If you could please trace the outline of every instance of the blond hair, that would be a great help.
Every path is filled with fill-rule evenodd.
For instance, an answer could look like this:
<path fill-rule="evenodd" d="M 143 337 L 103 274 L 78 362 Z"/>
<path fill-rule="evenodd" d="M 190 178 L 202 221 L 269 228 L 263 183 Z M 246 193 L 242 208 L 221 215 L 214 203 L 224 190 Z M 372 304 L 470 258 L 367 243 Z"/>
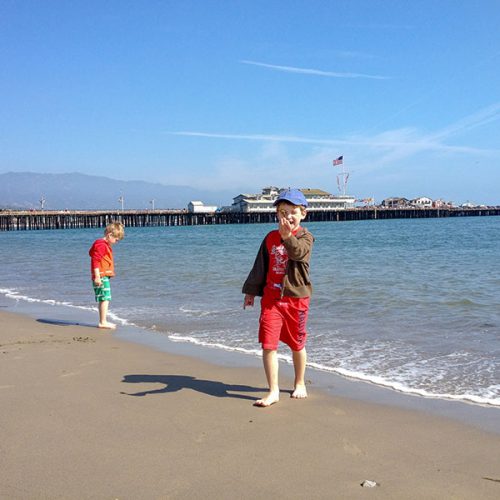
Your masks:
<path fill-rule="evenodd" d="M 124 237 L 124 227 L 123 223 L 114 221 L 108 224 L 105 229 L 105 235 L 109 234 L 118 240 L 122 240 Z"/>

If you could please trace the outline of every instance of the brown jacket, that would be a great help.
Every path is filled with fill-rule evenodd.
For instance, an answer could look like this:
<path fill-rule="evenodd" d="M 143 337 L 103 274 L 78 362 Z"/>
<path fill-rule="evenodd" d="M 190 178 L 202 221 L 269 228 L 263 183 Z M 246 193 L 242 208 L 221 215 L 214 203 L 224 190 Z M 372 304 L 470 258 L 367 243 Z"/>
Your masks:
<path fill-rule="evenodd" d="M 309 264 L 314 238 L 310 232 L 303 228 L 301 228 L 298 233 L 283 242 L 288 254 L 288 260 L 285 275 L 283 281 L 282 295 L 292 297 L 309 297 L 312 293 L 312 286 L 309 275 Z M 269 255 L 266 242 L 270 232 L 263 241 L 261 245 L 252 268 L 242 288 L 243 293 L 256 296 L 263 296 L 265 284 L 266 286 L 267 273 L 269 262 Z"/>

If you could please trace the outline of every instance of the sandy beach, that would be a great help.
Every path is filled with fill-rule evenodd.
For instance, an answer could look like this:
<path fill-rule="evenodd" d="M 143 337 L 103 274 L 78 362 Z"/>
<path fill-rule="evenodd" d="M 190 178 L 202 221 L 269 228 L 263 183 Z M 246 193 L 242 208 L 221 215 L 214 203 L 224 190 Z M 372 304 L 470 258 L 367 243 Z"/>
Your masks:
<path fill-rule="evenodd" d="M 63 499 L 270 498 L 496 499 L 500 497 L 500 436 L 436 415 L 335 396 L 309 386 L 310 397 L 304 401 L 290 399 L 291 381 L 283 378 L 281 402 L 268 409 L 252 407 L 252 402 L 266 393 L 263 371 L 256 367 L 219 366 L 193 357 L 166 353 L 119 339 L 90 326 L 48 321 L 9 312 L 0 312 L 0 499 Z M 379 484 L 371 489 L 360 486 L 367 479 Z"/>

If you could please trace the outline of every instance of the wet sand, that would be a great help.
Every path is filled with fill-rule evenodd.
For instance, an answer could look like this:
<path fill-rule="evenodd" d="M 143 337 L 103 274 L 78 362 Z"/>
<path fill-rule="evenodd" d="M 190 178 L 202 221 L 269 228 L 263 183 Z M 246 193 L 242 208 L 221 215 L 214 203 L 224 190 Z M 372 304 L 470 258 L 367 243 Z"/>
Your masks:
<path fill-rule="evenodd" d="M 251 404 L 265 393 L 265 381 L 262 369 L 251 366 L 226 366 L 209 363 L 196 357 L 168 353 L 127 342 L 90 326 L 48 321 L 9 312 L 0 312 L 0 499 L 63 498 L 67 499 L 246 498 L 273 498 L 488 499 L 500 498 L 500 435 L 436 415 L 332 395 L 310 385 L 310 397 L 304 401 L 290 399 L 291 380 L 283 377 L 281 401 L 270 408 L 255 408 Z M 364 479 L 379 483 L 375 488 L 362 488 Z"/>

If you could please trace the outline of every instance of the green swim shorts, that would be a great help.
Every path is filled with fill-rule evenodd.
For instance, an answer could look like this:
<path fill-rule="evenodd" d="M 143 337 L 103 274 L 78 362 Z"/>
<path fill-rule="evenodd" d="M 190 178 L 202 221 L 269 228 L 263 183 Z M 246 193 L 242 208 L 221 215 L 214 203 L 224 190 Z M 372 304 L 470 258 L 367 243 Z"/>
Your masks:
<path fill-rule="evenodd" d="M 100 286 L 93 285 L 94 290 L 95 294 L 95 298 L 96 302 L 111 301 L 111 292 L 110 281 L 109 277 L 102 277 Z"/>

